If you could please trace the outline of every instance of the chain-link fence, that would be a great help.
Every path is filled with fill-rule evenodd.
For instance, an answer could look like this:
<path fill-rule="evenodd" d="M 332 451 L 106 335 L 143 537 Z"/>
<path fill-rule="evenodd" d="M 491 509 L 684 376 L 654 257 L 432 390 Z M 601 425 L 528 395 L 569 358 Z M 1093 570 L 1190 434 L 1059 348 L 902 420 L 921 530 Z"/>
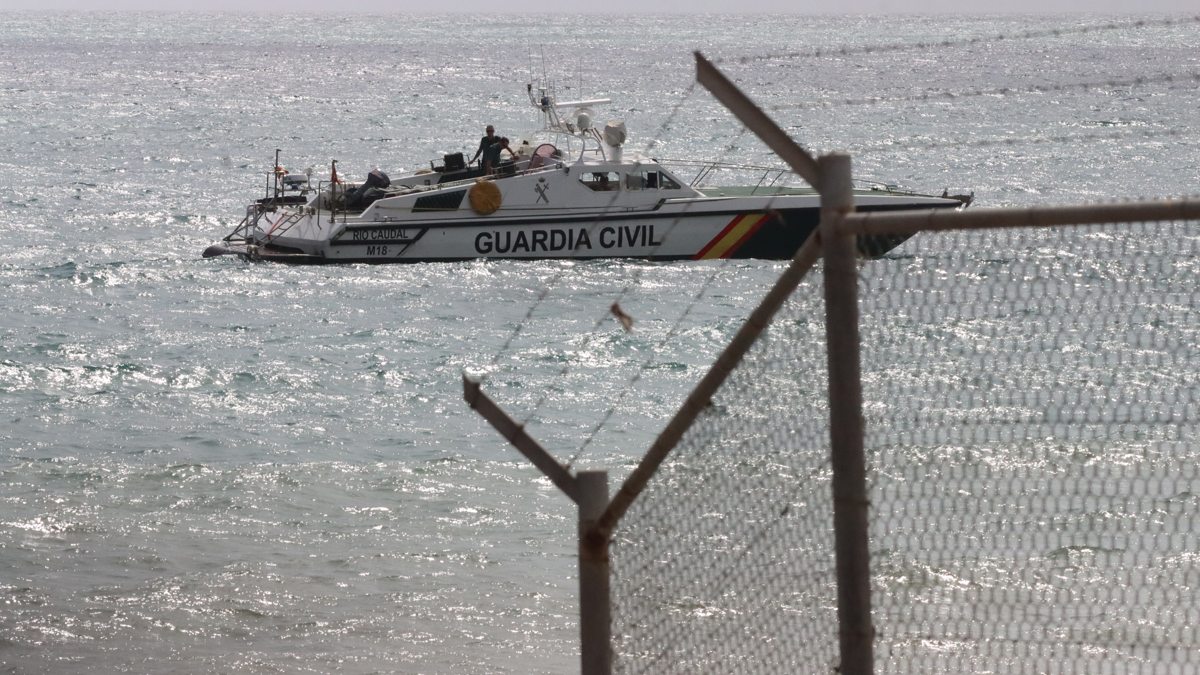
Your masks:
<path fill-rule="evenodd" d="M 698 53 L 697 79 L 821 194 L 821 224 L 610 501 L 605 471 L 574 475 L 483 394 L 478 383 L 464 379 L 466 399 L 579 506 L 582 665 L 585 673 L 753 672 L 858 673 L 1184 673 L 1200 669 L 1200 486 L 1200 289 L 1200 200 L 1075 207 L 854 214 L 849 157 L 835 154 L 813 159 Z M 854 268 L 853 235 L 903 242 L 883 257 Z"/>
<path fill-rule="evenodd" d="M 1200 495 L 1200 315 L 1200 222 L 1169 220 L 1069 227 L 922 232 L 884 259 L 864 263 L 860 270 L 861 348 L 870 507 L 870 551 L 876 673 L 1190 672 L 1200 666 Z M 818 272 L 802 284 L 621 522 L 613 543 L 615 639 L 618 672 L 835 672 L 839 665 L 823 313 Z M 1011 211 L 1008 220 L 1025 224 L 1029 212 Z"/>

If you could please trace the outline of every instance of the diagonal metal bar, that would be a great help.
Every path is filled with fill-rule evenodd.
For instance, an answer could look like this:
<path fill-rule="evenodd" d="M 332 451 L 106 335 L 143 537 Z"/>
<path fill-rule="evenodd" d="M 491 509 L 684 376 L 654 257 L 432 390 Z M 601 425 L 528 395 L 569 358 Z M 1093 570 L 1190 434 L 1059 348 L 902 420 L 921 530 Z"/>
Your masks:
<path fill-rule="evenodd" d="M 565 467 L 556 460 L 514 420 L 481 391 L 481 383 L 463 375 L 464 398 L 468 405 L 483 417 L 507 440 L 511 443 L 566 495 L 579 505 L 580 499 L 577 481 Z"/>
<path fill-rule="evenodd" d="M 794 141 L 715 66 L 697 51 L 695 55 L 698 80 L 748 128 L 752 131 L 772 150 L 777 154 L 800 176 L 819 191 L 821 186 L 818 165 L 814 158 Z"/>

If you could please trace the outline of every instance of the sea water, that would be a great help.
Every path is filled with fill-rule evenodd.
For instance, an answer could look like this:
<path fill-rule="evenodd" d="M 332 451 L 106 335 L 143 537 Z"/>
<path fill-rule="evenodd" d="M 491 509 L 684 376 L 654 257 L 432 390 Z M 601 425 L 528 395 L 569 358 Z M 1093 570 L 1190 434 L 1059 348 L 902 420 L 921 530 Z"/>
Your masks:
<path fill-rule="evenodd" d="M 817 17 L 533 15 L 8 13 L 0 27 L 0 659 L 9 672 L 565 672 L 578 668 L 573 505 L 462 402 L 462 372 L 487 377 L 487 390 L 559 458 L 624 475 L 782 267 L 779 263 L 477 262 L 426 265 L 294 267 L 200 258 L 200 251 L 235 227 L 249 201 L 261 196 L 278 148 L 284 167 L 324 177 L 334 159 L 344 177 L 416 169 L 447 152 L 472 152 L 487 123 L 513 137 L 537 123 L 525 83 L 548 76 L 562 98 L 612 98 L 598 118 L 626 120 L 630 148 L 669 158 L 773 163 L 772 154 L 694 81 L 693 50 L 711 57 L 798 141 L 816 152 L 848 150 L 859 176 L 931 192 L 972 191 L 983 206 L 1058 204 L 1194 194 L 1200 169 L 1195 21 L 1088 16 Z M 614 300 L 635 322 L 628 333 L 607 313 Z"/>

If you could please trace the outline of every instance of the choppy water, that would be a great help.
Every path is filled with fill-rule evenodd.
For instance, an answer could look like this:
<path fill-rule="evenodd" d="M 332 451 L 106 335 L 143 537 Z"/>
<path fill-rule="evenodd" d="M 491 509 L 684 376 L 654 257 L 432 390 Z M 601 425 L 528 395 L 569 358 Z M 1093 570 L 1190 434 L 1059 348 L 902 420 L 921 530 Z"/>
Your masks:
<path fill-rule="evenodd" d="M 1021 205 L 1195 194 L 1200 168 L 1195 22 L 919 49 L 741 61 L 741 56 L 993 36 L 1129 20 L 1103 17 L 847 18 L 613 17 L 301 16 L 8 13 L 0 27 L 0 420 L 0 662 L 14 672 L 563 672 L 577 667 L 572 508 L 461 401 L 461 370 L 487 371 L 494 395 L 521 416 L 535 410 L 529 430 L 563 456 L 572 456 L 617 400 L 617 409 L 578 461 L 622 471 L 650 440 L 778 270 L 778 264 L 508 263 L 297 268 L 200 259 L 199 252 L 234 226 L 280 147 L 287 166 L 325 166 L 333 157 L 350 176 L 418 167 L 443 152 L 470 149 L 489 121 L 503 134 L 533 123 L 523 91 L 531 68 L 571 83 L 568 95 L 611 96 L 636 145 L 670 157 L 766 161 L 771 156 L 704 92 L 690 92 L 693 49 L 726 60 L 722 66 L 802 142 L 817 150 L 848 149 L 860 175 L 928 190 L 973 188 L 981 205 Z M 638 329 L 628 335 L 601 318 L 622 291 Z"/>

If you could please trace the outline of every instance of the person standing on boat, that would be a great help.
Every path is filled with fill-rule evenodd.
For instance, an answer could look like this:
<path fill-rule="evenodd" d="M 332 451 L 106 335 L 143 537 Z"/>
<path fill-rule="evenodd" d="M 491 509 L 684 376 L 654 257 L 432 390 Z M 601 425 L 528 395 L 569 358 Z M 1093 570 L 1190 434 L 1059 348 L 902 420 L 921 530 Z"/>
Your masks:
<path fill-rule="evenodd" d="M 500 162 L 501 152 L 507 152 L 515 160 L 517 156 L 509 146 L 509 139 L 506 137 L 500 137 L 498 141 L 490 145 L 484 150 L 483 157 L 484 170 L 487 175 L 494 174 Z"/>
<path fill-rule="evenodd" d="M 472 157 L 471 162 L 475 162 L 482 155 L 486 156 L 485 150 L 491 145 L 499 141 L 499 138 L 494 135 L 494 128 L 491 124 L 486 127 L 486 135 L 481 138 L 479 146 L 474 156 Z"/>

